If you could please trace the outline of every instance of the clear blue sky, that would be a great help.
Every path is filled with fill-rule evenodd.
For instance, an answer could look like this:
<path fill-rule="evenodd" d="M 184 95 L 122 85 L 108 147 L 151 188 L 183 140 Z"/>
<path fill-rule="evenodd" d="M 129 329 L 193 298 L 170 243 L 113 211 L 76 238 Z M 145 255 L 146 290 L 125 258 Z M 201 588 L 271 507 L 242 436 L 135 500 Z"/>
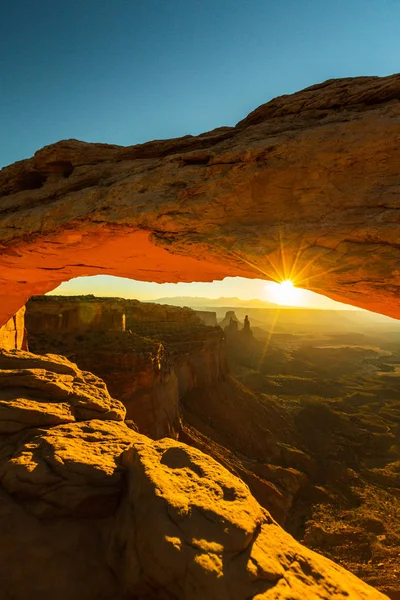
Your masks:
<path fill-rule="evenodd" d="M 362 75 L 388 75 L 400 69 L 400 0 L 15 0 L 8 2 L 3 0 L 0 22 L 0 167 L 29 156 L 42 146 L 68 137 L 127 145 L 155 139 L 198 133 L 223 125 L 233 125 L 257 106 L 278 95 L 289 93 L 329 78 Z"/>
<path fill-rule="evenodd" d="M 66 138 L 130 145 L 156 139 L 199 133 L 223 125 L 233 125 L 256 107 L 278 95 L 290 93 L 330 78 L 364 75 L 388 75 L 400 70 L 400 0 L 15 0 L 8 2 L 3 0 L 0 25 L 0 167 L 31 155 L 42 146 Z"/>

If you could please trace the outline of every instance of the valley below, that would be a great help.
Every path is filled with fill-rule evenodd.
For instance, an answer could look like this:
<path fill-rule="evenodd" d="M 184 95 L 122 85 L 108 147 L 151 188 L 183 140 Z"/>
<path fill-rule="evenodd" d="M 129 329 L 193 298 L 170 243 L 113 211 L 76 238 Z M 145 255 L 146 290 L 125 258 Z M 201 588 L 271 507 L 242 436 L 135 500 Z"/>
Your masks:
<path fill-rule="evenodd" d="M 337 562 L 394 599 L 400 597 L 400 449 L 399 367 L 400 359 L 400 331 L 396 324 L 391 328 L 358 315 L 330 315 L 336 319 L 321 323 L 325 315 L 316 313 L 316 323 L 307 322 L 298 310 L 298 323 L 293 322 L 294 312 L 282 310 L 275 322 L 276 330 L 271 332 L 256 326 L 253 336 L 243 336 L 241 330 L 225 330 L 230 377 L 218 389 L 195 391 L 182 400 L 187 435 L 205 451 L 209 451 L 247 482 L 253 494 L 297 540 Z"/>

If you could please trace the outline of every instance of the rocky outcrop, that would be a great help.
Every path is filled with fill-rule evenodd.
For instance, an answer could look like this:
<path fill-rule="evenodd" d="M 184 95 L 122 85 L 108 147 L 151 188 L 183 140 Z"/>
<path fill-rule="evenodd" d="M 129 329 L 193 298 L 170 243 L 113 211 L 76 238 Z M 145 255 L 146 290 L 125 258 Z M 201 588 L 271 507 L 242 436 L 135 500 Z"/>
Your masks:
<path fill-rule="evenodd" d="M 398 226 L 399 194 L 398 158 L 400 75 L 382 78 L 368 77 L 327 81 L 292 95 L 279 97 L 258 108 L 235 127 L 224 127 L 205 134 L 124 147 L 67 140 L 43 148 L 32 157 L 3 169 L 0 175 L 1 204 L 0 323 L 4 324 L 31 296 L 52 290 L 61 282 L 80 275 L 108 274 L 152 281 L 208 281 L 234 275 L 280 280 L 290 278 L 299 285 L 360 307 L 396 317 L 400 315 L 399 287 L 400 283 Z"/>
<path fill-rule="evenodd" d="M 104 379 L 112 395 L 124 403 L 127 410 L 127 418 L 135 422 L 140 432 L 156 439 L 169 435 L 176 438 L 179 428 L 180 414 L 179 399 L 191 389 L 215 384 L 226 376 L 227 368 L 223 335 L 220 328 L 203 326 L 193 310 L 117 298 L 101 299 L 82 297 L 62 297 L 48 296 L 33 298 L 27 303 L 27 315 L 26 320 L 30 349 L 40 355 L 49 352 L 64 355 L 78 364 L 81 368 L 92 372 Z M 110 328 L 123 317 L 127 331 L 117 331 Z M 94 322 L 93 330 L 89 327 L 90 322 Z"/>
<path fill-rule="evenodd" d="M 27 427 L 62 424 L 90 419 L 110 419 L 123 421 L 125 417 L 125 409 L 121 403 L 111 398 L 103 381 L 88 372 L 83 372 L 61 357 L 54 355 L 41 357 L 28 353 L 13 353 L 2 350 L 0 354 L 0 390 L 1 398 L 0 421 L 0 433 L 5 434 L 23 430 Z M 18 396 L 18 389 L 23 391 Z"/>
<path fill-rule="evenodd" d="M 252 338 L 253 336 L 253 334 L 250 325 L 250 321 L 248 317 L 248 315 L 245 315 L 244 323 L 242 332 L 244 336 L 245 336 L 248 338 Z"/>
<path fill-rule="evenodd" d="M 264 344 L 256 340 L 253 336 L 248 315 L 245 315 L 243 324 L 239 322 L 234 311 L 228 311 L 220 326 L 224 326 L 223 328 L 226 340 L 227 357 L 229 364 L 237 365 L 237 357 L 239 356 L 243 362 L 250 362 L 254 359 L 254 355 L 260 353 L 260 347 L 262 348 Z"/>
<path fill-rule="evenodd" d="M 234 310 L 230 310 L 228 311 L 227 311 L 224 318 L 219 322 L 219 326 L 224 330 L 226 328 L 231 326 L 236 328 L 237 331 L 239 328 L 239 324 L 242 328 L 242 324 L 239 321 L 236 315 Z"/>
<path fill-rule="evenodd" d="M 136 332 L 140 327 L 149 329 L 157 327 L 164 322 L 168 328 L 174 327 L 193 326 L 200 324 L 200 320 L 193 309 L 147 302 L 141 302 L 134 299 L 125 300 L 119 299 L 123 303 L 126 315 L 126 328 Z"/>
<path fill-rule="evenodd" d="M 127 418 L 134 421 L 140 432 L 156 439 L 169 435 L 175 437 L 179 424 L 179 402 L 178 381 L 168 354 L 161 342 L 145 338 L 129 332 L 96 332 L 77 335 L 73 333 L 45 333 L 29 336 L 32 350 L 39 353 L 54 352 L 66 356 L 78 364 L 82 369 L 89 370 L 103 377 L 111 394 L 123 403 L 127 412 Z"/>
<path fill-rule="evenodd" d="M 280 528 L 250 494 L 246 485 L 200 451 L 168 439 L 154 442 L 130 429 L 122 420 L 124 413 L 122 404 L 112 399 L 100 379 L 82 371 L 65 359 L 54 356 L 40 357 L 19 351 L 1 351 L 0 366 L 9 411 L 0 414 L 0 426 L 3 432 L 0 441 L 0 536 L 0 576 L 4 600 L 71 600 L 76 598 L 80 600 L 136 598 L 140 600 L 243 600 L 250 598 L 277 600 L 296 598 L 378 599 L 384 596 L 335 564 L 303 547 Z M 9 430 L 10 421 L 17 425 Z"/>
<path fill-rule="evenodd" d="M 8 350 L 17 349 L 27 350 L 27 343 L 24 318 L 25 312 L 25 307 L 23 307 L 17 311 L 15 315 L 10 318 L 0 329 L 0 347 Z"/>

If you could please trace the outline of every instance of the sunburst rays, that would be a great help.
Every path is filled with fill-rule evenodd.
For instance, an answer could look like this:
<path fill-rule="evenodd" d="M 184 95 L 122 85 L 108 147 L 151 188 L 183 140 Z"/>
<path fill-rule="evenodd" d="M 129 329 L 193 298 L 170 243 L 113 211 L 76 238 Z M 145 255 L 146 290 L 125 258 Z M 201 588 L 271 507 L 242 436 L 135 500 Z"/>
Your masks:
<path fill-rule="evenodd" d="M 314 254 L 312 249 L 317 247 L 305 239 L 285 241 L 283 239 L 282 232 L 279 232 L 279 241 L 276 250 L 263 256 L 261 260 L 257 260 L 257 264 L 243 257 L 240 252 L 232 251 L 228 251 L 232 256 L 249 266 L 256 272 L 262 275 L 267 279 L 275 282 L 279 284 L 286 281 L 291 281 L 296 288 L 309 288 L 309 282 L 318 278 L 322 280 L 324 276 L 340 269 L 340 264 L 324 269 L 319 264 L 317 269 L 313 268 L 315 264 L 321 259 L 321 254 L 317 253 Z M 311 258 L 305 258 L 305 255 L 309 256 L 311 250 Z"/>
<path fill-rule="evenodd" d="M 310 281 L 315 281 L 318 277 L 321 281 L 327 275 L 339 269 L 341 264 L 323 269 L 320 263 L 317 267 L 316 263 L 321 259 L 321 253 L 313 253 L 314 244 L 302 238 L 296 240 L 284 241 L 281 229 L 280 229 L 278 246 L 274 252 L 265 255 L 261 261 L 257 259 L 257 264 L 245 258 L 239 253 L 234 251 L 229 251 L 232 256 L 249 266 L 256 272 L 260 273 L 264 278 L 279 284 L 286 282 L 290 282 L 295 288 L 309 288 Z M 260 366 L 267 352 L 279 318 L 282 309 L 277 307 L 270 329 L 260 360 Z M 281 304 L 292 305 L 292 303 L 281 302 Z M 311 249 L 311 258 L 309 258 L 310 254 Z"/>

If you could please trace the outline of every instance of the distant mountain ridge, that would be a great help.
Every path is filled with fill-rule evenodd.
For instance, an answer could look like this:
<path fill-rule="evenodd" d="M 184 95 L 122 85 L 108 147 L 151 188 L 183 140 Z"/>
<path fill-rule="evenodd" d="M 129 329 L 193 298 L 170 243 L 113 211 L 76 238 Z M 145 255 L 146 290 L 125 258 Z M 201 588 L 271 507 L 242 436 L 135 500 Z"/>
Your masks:
<path fill-rule="evenodd" d="M 175 297 L 165 297 L 150 301 L 162 304 L 168 304 L 178 306 L 186 306 L 195 308 L 206 307 L 212 308 L 213 307 L 238 307 L 261 308 L 286 308 L 274 303 L 257 299 L 245 300 L 234 297 L 228 297 L 212 298 L 202 297 L 179 296 Z"/>

